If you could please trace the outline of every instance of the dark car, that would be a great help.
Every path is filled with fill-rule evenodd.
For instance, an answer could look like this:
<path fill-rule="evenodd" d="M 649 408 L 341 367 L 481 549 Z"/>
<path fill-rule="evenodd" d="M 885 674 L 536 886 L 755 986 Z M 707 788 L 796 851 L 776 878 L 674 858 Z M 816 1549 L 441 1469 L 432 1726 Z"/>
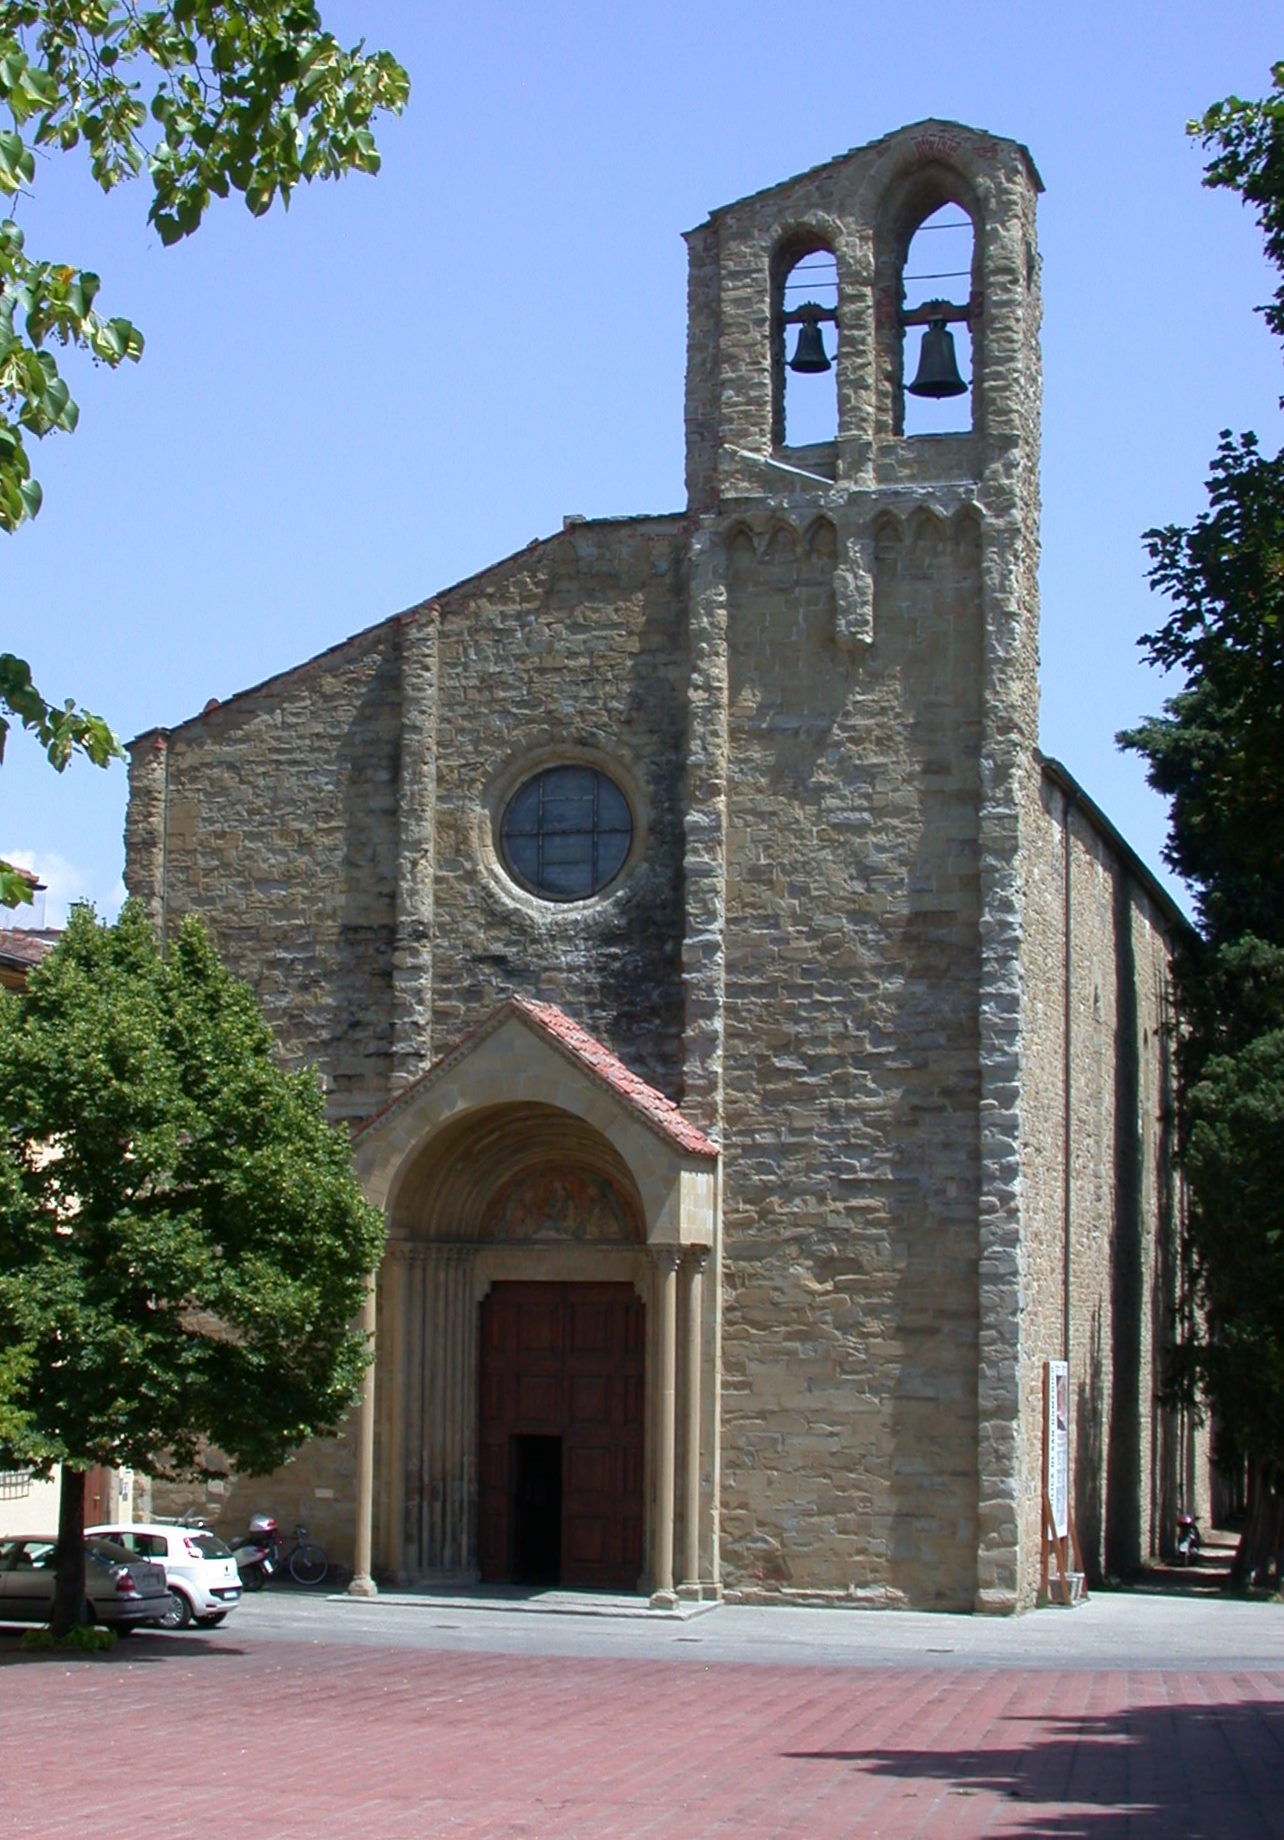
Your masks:
<path fill-rule="evenodd" d="M 85 1543 L 85 1584 L 92 1620 L 112 1627 L 122 1634 L 139 1625 L 157 1625 L 174 1610 L 163 1567 L 140 1559 L 118 1544 L 98 1536 L 87 1536 Z M 55 1540 L 51 1535 L 0 1539 L 0 1621 L 48 1623 L 52 1612 L 55 1570 Z"/>

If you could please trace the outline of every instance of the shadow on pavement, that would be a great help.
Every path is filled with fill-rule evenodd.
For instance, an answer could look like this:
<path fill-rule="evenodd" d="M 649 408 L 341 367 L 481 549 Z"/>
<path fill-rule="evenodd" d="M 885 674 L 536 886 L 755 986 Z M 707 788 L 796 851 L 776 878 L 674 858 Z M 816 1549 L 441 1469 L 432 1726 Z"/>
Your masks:
<path fill-rule="evenodd" d="M 1026 1744 L 1002 1749 L 906 1749 L 789 1751 L 781 1754 L 792 1759 L 855 1766 L 868 1777 L 951 1784 L 950 1794 L 998 1796 L 1031 1807 L 1027 1815 L 1016 1806 L 1001 1829 L 989 1823 L 983 1831 L 1034 1840 L 1105 1840 L 1135 1834 L 1182 1836 L 1182 1840 L 1226 1840 L 1284 1833 L 1284 1807 L 1280 1803 L 1280 1759 L 1284 1751 L 1284 1701 L 1256 1700 L 1208 1705 L 1158 1703 L 1098 1716 L 1030 1716 L 1043 1730 Z"/>
<path fill-rule="evenodd" d="M 136 1630 L 110 1650 L 95 1654 L 72 1649 L 22 1650 L 21 1639 L 27 1626 L 7 1625 L 0 1628 L 0 1666 L 51 1663 L 62 1665 L 81 1663 L 92 1665 L 122 1662 L 152 1664 L 174 1659 L 242 1657 L 247 1651 L 227 1639 L 227 1632 L 193 1634 L 147 1629 Z"/>

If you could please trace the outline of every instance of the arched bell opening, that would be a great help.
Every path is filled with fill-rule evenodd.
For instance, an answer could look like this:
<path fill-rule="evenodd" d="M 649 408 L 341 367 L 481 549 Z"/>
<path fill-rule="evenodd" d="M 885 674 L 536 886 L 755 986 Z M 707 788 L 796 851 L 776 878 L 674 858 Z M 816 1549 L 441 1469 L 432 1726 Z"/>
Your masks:
<path fill-rule="evenodd" d="M 837 384 L 839 281 L 836 255 L 816 232 L 799 232 L 778 245 L 772 260 L 773 328 L 772 372 L 773 384 L 773 446 L 797 451 L 832 444 L 838 435 L 838 393 Z"/>
<path fill-rule="evenodd" d="M 878 358 L 877 424 L 881 433 L 895 436 L 964 433 L 984 427 L 984 321 L 983 228 L 980 207 L 964 175 L 944 163 L 932 161 L 913 167 L 889 188 L 879 212 L 875 238 L 876 337 Z"/>
<path fill-rule="evenodd" d="M 965 312 L 972 297 L 974 236 L 971 218 L 952 201 L 938 208 L 919 225 L 909 243 L 902 278 L 904 428 L 905 435 L 968 432 L 973 426 L 973 343 L 970 319 L 959 316 L 961 304 Z"/>

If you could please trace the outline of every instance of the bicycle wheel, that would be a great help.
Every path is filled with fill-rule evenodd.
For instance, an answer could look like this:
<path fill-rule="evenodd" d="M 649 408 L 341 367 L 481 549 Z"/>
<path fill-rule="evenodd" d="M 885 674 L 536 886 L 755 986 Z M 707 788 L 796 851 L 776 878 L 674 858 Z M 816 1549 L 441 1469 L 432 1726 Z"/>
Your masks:
<path fill-rule="evenodd" d="M 289 1558 L 289 1570 L 292 1578 L 298 1585 L 315 1586 L 324 1581 L 328 1571 L 328 1559 L 323 1550 L 315 1544 L 302 1544 L 294 1549 Z"/>

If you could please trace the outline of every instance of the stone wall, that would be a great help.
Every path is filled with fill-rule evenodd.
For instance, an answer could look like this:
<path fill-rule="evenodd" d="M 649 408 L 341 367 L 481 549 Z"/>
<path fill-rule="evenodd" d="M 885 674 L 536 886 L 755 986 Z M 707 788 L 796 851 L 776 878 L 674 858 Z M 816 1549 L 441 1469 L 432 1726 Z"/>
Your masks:
<path fill-rule="evenodd" d="M 335 1118 L 361 1118 L 387 1094 L 392 1040 L 391 962 L 395 933 L 401 628 L 392 620 L 358 636 L 306 665 L 208 710 L 172 732 L 153 731 L 132 744 L 130 808 L 126 834 L 128 890 L 144 898 L 163 932 L 191 911 L 204 918 L 228 967 L 254 988 L 288 1062 L 313 1064 L 322 1071 Z"/>
<path fill-rule="evenodd" d="M 440 1051 L 510 992 L 550 1001 L 586 1024 L 644 1078 L 676 1101 L 682 1097 L 682 782 L 685 734 L 685 532 L 677 518 L 575 523 L 564 534 L 441 598 L 431 1034 Z M 631 797 L 638 826 L 633 858 L 615 886 L 593 902 L 560 906 L 525 895 L 497 865 L 495 834 L 507 794 L 538 767 L 570 758 L 603 766 Z"/>
<path fill-rule="evenodd" d="M 1071 1508 L 1090 1580 L 1128 1575 L 1171 1540 L 1182 1467 L 1186 1499 L 1206 1500 L 1206 1450 L 1187 1420 L 1156 1403 L 1176 1304 L 1176 1198 L 1171 1163 L 1172 1100 L 1170 955 L 1174 933 L 1183 923 L 1168 899 L 1062 768 L 1047 764 L 1029 817 L 1024 955 L 1026 1024 L 1022 1104 L 1026 1285 L 1022 1316 L 1025 1479 L 1022 1503 L 1023 1593 L 1030 1601 L 1037 1586 L 1041 1512 L 1042 1364 L 1047 1359 L 1069 1360 L 1071 1393 Z"/>
<path fill-rule="evenodd" d="M 726 535 L 730 684 L 724 1136 L 724 1581 L 732 1591 L 846 1592 L 861 1600 L 970 1605 L 974 1587 L 976 1504 L 979 877 L 977 871 L 982 659 L 979 526 L 969 510 L 947 522 L 926 512 L 878 524 L 872 644 L 850 654 L 834 642 L 834 526 L 822 517 L 799 533 L 781 516 L 734 523 Z"/>
<path fill-rule="evenodd" d="M 683 550 L 678 519 L 580 525 L 452 591 L 170 731 L 154 731 L 133 742 L 126 881 L 166 927 L 191 910 L 205 917 L 230 968 L 254 987 L 287 1057 L 317 1065 L 332 1092 L 331 1115 L 361 1119 L 510 991 L 542 997 L 585 1019 L 637 1071 L 675 1099 L 681 1096 L 682 765 L 684 732 Z M 642 826 L 634 866 L 603 899 L 567 910 L 527 897 L 497 868 L 494 830 L 505 794 L 540 763 L 570 757 L 600 762 L 627 784 Z M 427 975 L 416 979 L 415 949 L 430 934 Z"/>

